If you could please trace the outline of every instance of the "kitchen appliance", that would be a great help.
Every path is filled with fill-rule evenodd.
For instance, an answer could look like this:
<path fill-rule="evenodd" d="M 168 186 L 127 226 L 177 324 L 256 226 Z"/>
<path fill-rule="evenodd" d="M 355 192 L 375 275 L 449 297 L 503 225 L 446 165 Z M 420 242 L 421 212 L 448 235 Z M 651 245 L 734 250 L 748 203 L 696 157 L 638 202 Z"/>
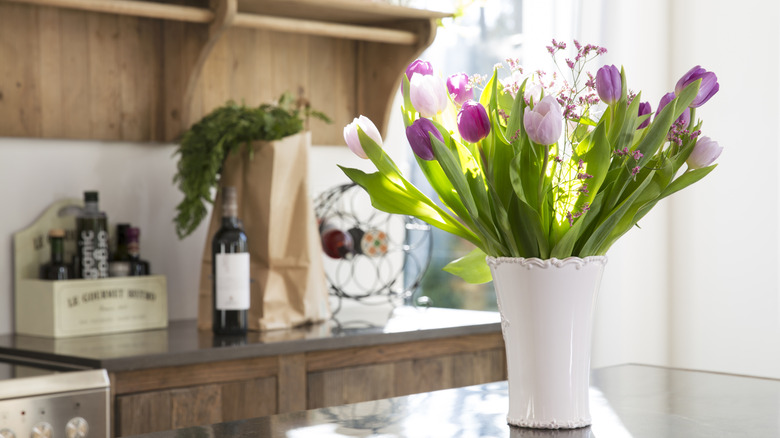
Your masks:
<path fill-rule="evenodd" d="M 65 371 L 0 363 L 0 438 L 74 438 L 95 437 L 104 438 L 110 436 L 110 411 L 109 396 L 110 383 L 106 370 L 87 370 Z"/>

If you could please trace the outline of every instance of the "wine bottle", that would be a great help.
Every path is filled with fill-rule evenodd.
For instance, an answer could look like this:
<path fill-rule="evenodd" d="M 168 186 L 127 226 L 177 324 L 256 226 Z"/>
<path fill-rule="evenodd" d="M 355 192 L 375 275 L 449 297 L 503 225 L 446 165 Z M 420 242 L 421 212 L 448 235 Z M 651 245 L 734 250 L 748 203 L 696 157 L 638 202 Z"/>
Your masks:
<path fill-rule="evenodd" d="M 41 278 L 49 280 L 65 280 L 73 278 L 72 270 L 70 266 L 64 262 L 64 239 L 65 233 L 63 229 L 52 229 L 49 233 L 49 240 L 51 248 L 51 257 L 50 261 L 42 266 L 41 271 Z"/>
<path fill-rule="evenodd" d="M 107 217 L 105 213 L 100 211 L 98 205 L 98 191 L 85 191 L 84 196 L 85 206 L 76 218 L 77 232 L 77 243 L 78 261 L 74 267 L 78 278 L 86 278 L 90 279 L 105 278 L 109 276 L 109 255 Z"/>
<path fill-rule="evenodd" d="M 214 307 L 213 318 L 213 332 L 218 335 L 236 335 L 245 334 L 247 330 L 247 311 L 250 306 L 250 257 L 248 251 L 247 237 L 237 216 L 237 195 L 234 187 L 224 187 L 222 193 L 222 221 L 220 229 L 214 235 L 212 241 L 212 256 L 213 300 Z"/>
<path fill-rule="evenodd" d="M 116 249 L 109 263 L 109 275 L 112 277 L 120 277 L 129 276 L 131 266 L 130 257 L 128 251 L 127 232 L 130 227 L 130 225 L 126 223 L 122 223 L 116 225 Z"/>
<path fill-rule="evenodd" d="M 320 234 L 322 247 L 325 254 L 332 258 L 337 259 L 348 258 L 352 256 L 354 249 L 354 242 L 351 234 L 343 231 L 334 225 L 328 222 L 323 222 L 320 226 Z"/>
<path fill-rule="evenodd" d="M 127 249 L 130 265 L 130 269 L 129 276 L 142 276 L 151 274 L 150 267 L 148 262 L 140 259 L 140 230 L 136 227 L 131 227 L 127 229 Z"/>

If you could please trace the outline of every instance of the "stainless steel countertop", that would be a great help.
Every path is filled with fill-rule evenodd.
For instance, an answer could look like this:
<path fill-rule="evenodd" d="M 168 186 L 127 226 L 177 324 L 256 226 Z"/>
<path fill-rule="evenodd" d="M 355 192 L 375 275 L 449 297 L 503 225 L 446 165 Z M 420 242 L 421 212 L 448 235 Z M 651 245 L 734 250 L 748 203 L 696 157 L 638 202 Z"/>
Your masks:
<path fill-rule="evenodd" d="M 767 438 L 780 436 L 780 384 L 778 380 L 636 365 L 624 365 L 593 370 L 590 397 L 593 426 L 571 430 L 539 430 L 510 427 L 505 423 L 508 398 L 506 382 L 501 382 L 348 405 L 185 429 L 140 435 L 146 438 L 190 438 L 201 437 L 224 438 L 282 437 L 289 438 L 378 437 L 430 437 L 593 438 Z"/>
<path fill-rule="evenodd" d="M 81 369 L 90 368 L 104 368 L 110 371 L 120 371 L 277 355 L 413 341 L 485 333 L 501 333 L 500 318 L 497 312 L 486 312 L 450 309 L 405 307 L 372 309 L 364 306 L 340 312 L 334 320 L 299 328 L 264 332 L 250 332 L 246 337 L 216 337 L 209 331 L 199 331 L 195 320 L 172 321 L 167 329 L 59 339 L 12 334 L 0 336 L 0 361 Z"/>

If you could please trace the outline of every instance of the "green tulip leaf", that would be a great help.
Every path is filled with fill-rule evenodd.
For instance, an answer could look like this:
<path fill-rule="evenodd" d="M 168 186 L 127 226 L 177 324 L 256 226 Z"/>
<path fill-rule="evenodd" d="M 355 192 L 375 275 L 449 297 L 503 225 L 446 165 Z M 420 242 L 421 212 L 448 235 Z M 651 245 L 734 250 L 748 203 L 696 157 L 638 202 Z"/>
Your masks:
<path fill-rule="evenodd" d="M 452 274 L 460 277 L 465 281 L 469 283 L 476 284 L 486 283 L 492 281 L 492 277 L 490 269 L 486 262 L 486 254 L 477 247 L 465 256 L 451 262 L 444 267 L 443 270 Z"/>

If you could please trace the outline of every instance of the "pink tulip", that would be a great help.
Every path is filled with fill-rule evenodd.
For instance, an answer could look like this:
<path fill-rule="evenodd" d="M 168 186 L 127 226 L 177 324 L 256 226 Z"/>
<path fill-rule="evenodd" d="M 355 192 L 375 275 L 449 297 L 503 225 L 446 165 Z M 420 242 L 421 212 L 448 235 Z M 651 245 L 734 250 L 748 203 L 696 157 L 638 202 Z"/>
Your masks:
<path fill-rule="evenodd" d="M 563 119 L 561 107 L 556 99 L 552 95 L 547 95 L 538 103 L 534 106 L 532 110 L 526 109 L 523 120 L 525 129 L 529 139 L 538 144 L 543 145 L 550 145 L 556 143 L 561 136 L 563 125 Z"/>
<path fill-rule="evenodd" d="M 723 149 L 717 142 L 704 135 L 703 137 L 699 138 L 693 150 L 686 161 L 690 169 L 696 169 L 706 167 L 712 164 L 720 155 Z"/>
<path fill-rule="evenodd" d="M 380 147 L 383 146 L 383 142 L 380 133 L 372 121 L 368 118 L 362 115 L 352 120 L 354 121 L 345 126 L 343 130 L 343 135 L 347 145 L 351 151 L 361 158 L 368 159 L 368 158 L 360 142 L 357 127 L 359 126 L 361 130 L 377 143 Z"/>
<path fill-rule="evenodd" d="M 411 79 L 410 84 L 410 100 L 415 110 L 420 113 L 422 117 L 431 118 L 435 116 L 446 108 L 448 101 L 448 96 L 446 87 L 443 80 L 439 77 L 435 75 L 428 75 L 414 74 Z"/>
<path fill-rule="evenodd" d="M 414 74 L 418 73 L 422 75 L 433 75 L 433 67 L 429 62 L 418 59 L 410 63 L 405 72 L 408 79 L 411 80 Z"/>
<path fill-rule="evenodd" d="M 462 138 L 468 142 L 475 143 L 487 137 L 491 129 L 490 120 L 486 110 L 483 105 L 475 101 L 468 101 L 463 104 L 457 116 L 457 126 Z"/>
<path fill-rule="evenodd" d="M 464 73 L 458 73 L 450 76 L 447 80 L 447 88 L 450 95 L 458 105 L 463 105 L 464 102 L 474 99 L 474 92 L 469 82 L 469 77 Z"/>

